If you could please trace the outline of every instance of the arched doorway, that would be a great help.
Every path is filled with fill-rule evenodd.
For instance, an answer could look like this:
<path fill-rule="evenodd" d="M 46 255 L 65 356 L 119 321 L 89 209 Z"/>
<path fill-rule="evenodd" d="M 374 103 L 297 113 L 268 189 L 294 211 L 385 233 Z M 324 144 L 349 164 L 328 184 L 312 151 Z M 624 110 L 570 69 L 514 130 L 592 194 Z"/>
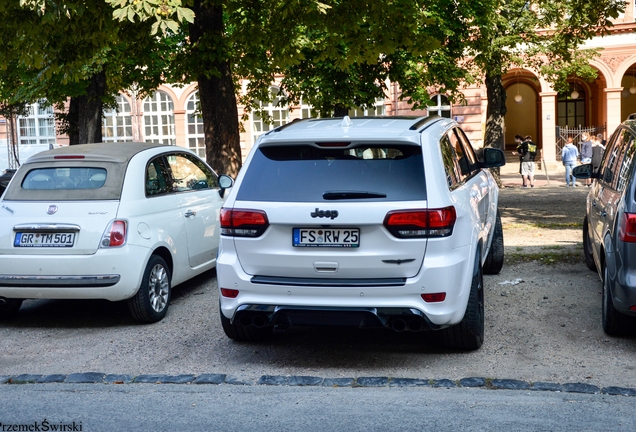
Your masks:
<path fill-rule="evenodd" d="M 538 111 L 538 91 L 533 81 L 534 77 L 527 74 L 523 75 L 523 71 L 510 75 L 506 83 L 506 107 L 507 111 L 505 117 L 505 143 L 507 149 L 514 150 L 516 146 L 514 139 L 515 135 L 532 136 L 534 142 L 540 145 L 541 139 L 539 132 L 540 129 Z"/>

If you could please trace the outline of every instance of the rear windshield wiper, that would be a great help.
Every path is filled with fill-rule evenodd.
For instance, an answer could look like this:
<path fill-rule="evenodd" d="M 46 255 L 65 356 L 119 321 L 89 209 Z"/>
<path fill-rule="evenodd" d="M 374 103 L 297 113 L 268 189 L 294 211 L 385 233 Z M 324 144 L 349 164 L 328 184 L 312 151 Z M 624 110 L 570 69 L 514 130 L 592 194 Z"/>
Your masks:
<path fill-rule="evenodd" d="M 386 194 L 374 192 L 362 191 L 328 191 L 323 194 L 323 199 L 328 200 L 356 199 L 384 198 L 386 198 Z"/>

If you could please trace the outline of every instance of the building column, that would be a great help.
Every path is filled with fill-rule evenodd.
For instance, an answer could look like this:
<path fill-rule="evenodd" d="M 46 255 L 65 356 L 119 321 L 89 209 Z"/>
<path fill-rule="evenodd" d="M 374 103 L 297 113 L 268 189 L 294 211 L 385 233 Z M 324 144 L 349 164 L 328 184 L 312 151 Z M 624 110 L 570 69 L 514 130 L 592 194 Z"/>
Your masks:
<path fill-rule="evenodd" d="M 187 129 L 186 120 L 186 110 L 173 110 L 175 125 L 175 129 L 176 145 L 182 147 L 187 147 L 186 136 Z"/>
<path fill-rule="evenodd" d="M 605 88 L 604 90 L 606 94 L 606 113 L 607 130 L 606 137 L 608 138 L 621 123 L 621 93 L 624 87 L 619 87 L 617 88 Z"/>
<path fill-rule="evenodd" d="M 557 120 L 556 105 L 558 93 L 553 91 L 539 93 L 541 100 L 542 132 L 542 140 L 543 158 L 546 164 L 551 165 L 557 163 L 556 154 L 556 122 Z"/>

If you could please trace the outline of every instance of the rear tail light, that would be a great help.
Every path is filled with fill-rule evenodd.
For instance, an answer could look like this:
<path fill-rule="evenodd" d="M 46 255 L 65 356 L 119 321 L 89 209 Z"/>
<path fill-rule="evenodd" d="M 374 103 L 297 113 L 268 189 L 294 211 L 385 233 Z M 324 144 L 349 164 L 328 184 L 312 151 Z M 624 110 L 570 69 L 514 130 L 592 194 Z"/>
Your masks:
<path fill-rule="evenodd" d="M 245 237 L 258 237 L 263 234 L 269 225 L 268 219 L 266 213 L 260 210 L 238 209 L 230 209 L 222 208 L 220 215 L 221 234 L 226 236 Z"/>
<path fill-rule="evenodd" d="M 103 235 L 100 243 L 100 247 L 102 248 L 123 246 L 126 241 L 127 229 L 127 225 L 125 221 L 121 220 L 114 220 L 105 231 Z"/>
<path fill-rule="evenodd" d="M 619 225 L 618 232 L 620 240 L 624 242 L 630 242 L 628 243 L 636 242 L 636 214 L 632 213 L 624 213 Z"/>
<path fill-rule="evenodd" d="M 451 236 L 456 218 L 456 212 L 454 207 L 450 206 L 442 209 L 425 209 L 403 210 L 392 211 L 387 214 L 384 221 L 384 225 L 395 237 L 402 238 L 415 238 L 446 237 Z"/>
<path fill-rule="evenodd" d="M 442 302 L 445 300 L 446 294 L 445 292 L 439 292 L 441 293 L 436 293 L 422 294 L 421 296 L 424 301 L 429 303 L 438 302 Z"/>
<path fill-rule="evenodd" d="M 234 289 L 222 288 L 220 289 L 222 297 L 231 298 L 235 298 L 238 296 L 239 292 L 239 290 Z"/>

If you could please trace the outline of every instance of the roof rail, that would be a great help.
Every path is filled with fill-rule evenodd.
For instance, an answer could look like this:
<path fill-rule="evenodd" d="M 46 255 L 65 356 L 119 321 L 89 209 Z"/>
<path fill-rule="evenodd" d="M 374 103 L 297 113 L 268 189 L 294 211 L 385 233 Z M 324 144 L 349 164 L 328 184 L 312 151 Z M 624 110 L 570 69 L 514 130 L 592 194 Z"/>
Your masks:
<path fill-rule="evenodd" d="M 409 128 L 409 130 L 417 130 L 429 123 L 434 123 L 432 122 L 437 121 L 444 118 L 438 115 L 429 115 L 431 116 L 424 117 L 420 119 Z"/>

